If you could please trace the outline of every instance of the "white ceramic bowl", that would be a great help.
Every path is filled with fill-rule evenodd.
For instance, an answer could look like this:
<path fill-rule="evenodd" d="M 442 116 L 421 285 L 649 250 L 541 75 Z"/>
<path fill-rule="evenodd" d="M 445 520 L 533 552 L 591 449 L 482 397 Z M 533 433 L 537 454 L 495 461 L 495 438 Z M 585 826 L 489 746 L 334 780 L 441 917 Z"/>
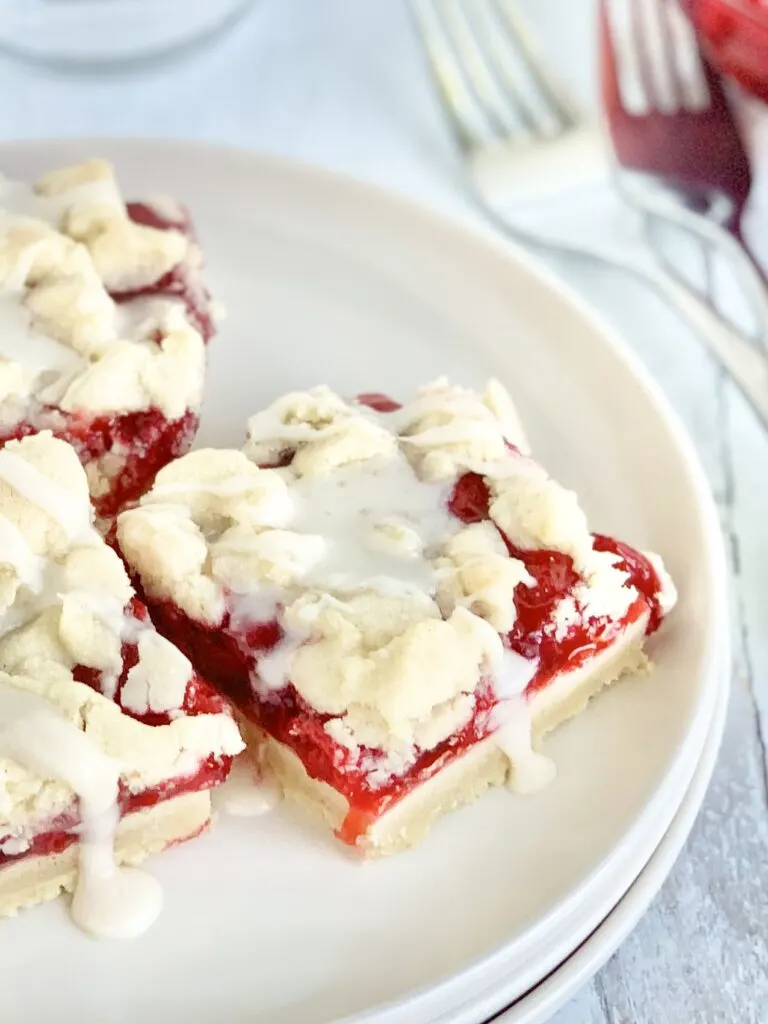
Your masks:
<path fill-rule="evenodd" d="M 192 45 L 232 23 L 251 6 L 253 0 L 0 0 L 0 47 L 21 56 L 48 63 L 106 68 L 112 65 L 159 57 Z"/>

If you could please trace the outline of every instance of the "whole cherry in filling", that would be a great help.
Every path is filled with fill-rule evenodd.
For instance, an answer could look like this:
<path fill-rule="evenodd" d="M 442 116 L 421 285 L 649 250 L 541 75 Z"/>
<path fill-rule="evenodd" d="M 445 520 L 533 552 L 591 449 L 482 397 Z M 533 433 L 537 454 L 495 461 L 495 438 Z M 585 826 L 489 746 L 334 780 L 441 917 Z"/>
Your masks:
<path fill-rule="evenodd" d="M 507 638 L 510 647 L 525 658 L 539 660 L 539 667 L 529 686 L 530 691 L 543 688 L 556 672 L 573 668 L 606 647 L 614 637 L 616 623 L 608 634 L 606 620 L 592 619 L 574 625 L 562 636 L 556 636 L 552 623 L 558 604 L 572 595 L 580 579 L 570 555 L 554 550 L 527 550 L 516 547 L 500 531 L 511 556 L 521 561 L 536 582 L 534 586 L 519 585 L 515 593 L 516 621 Z M 600 551 L 610 551 L 618 554 L 617 567 L 628 573 L 627 585 L 635 587 L 642 596 L 632 606 L 622 622 L 622 626 L 634 621 L 646 610 L 650 610 L 649 633 L 657 628 L 661 618 L 657 595 L 660 588 L 658 576 L 647 558 L 628 546 L 605 536 L 595 534 L 594 549 Z M 490 494 L 484 479 L 476 473 L 466 473 L 457 481 L 449 502 L 450 511 L 465 523 L 474 523 L 489 519 Z"/>

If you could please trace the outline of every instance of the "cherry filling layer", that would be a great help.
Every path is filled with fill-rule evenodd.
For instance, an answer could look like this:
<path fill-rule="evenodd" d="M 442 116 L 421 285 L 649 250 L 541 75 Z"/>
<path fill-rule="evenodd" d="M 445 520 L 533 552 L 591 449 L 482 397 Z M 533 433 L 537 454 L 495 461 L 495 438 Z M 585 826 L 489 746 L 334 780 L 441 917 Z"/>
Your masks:
<path fill-rule="evenodd" d="M 556 636 L 552 625 L 556 607 L 562 600 L 571 596 L 580 579 L 570 556 L 556 550 L 525 550 L 516 547 L 501 533 L 511 556 L 522 561 L 537 584 L 532 587 L 518 586 L 515 594 L 516 622 L 506 639 L 510 648 L 528 659 L 539 659 L 539 668 L 528 688 L 529 692 L 543 688 L 557 674 L 576 668 L 608 646 L 618 633 L 645 613 L 649 614 L 648 634 L 658 629 L 662 616 L 659 602 L 660 582 L 651 562 L 638 551 L 610 537 L 594 535 L 594 550 L 611 552 L 619 556 L 615 566 L 628 574 L 628 584 L 636 589 L 640 595 L 621 620 L 589 619 L 572 627 L 562 636 Z M 477 474 L 468 473 L 459 479 L 449 502 L 450 512 L 467 524 L 489 519 L 490 494 L 483 478 Z"/>
<path fill-rule="evenodd" d="M 212 788 L 224 782 L 230 771 L 232 757 L 211 755 L 201 761 L 193 773 L 172 778 L 138 792 L 131 792 L 121 785 L 117 801 L 121 817 L 182 795 Z M 124 713 L 149 726 L 166 725 L 173 719 L 170 712 L 148 712 L 139 714 L 123 706 L 121 696 L 129 671 L 138 661 L 137 640 L 129 640 L 122 644 L 123 667 L 117 680 L 107 680 L 101 671 L 77 665 L 73 671 L 74 678 L 100 693 L 110 693 L 114 690 L 114 700 Z M 13 855 L 0 853 L 0 870 L 6 863 L 14 863 L 27 857 L 59 853 L 77 840 L 78 813 L 76 803 L 70 810 L 56 817 L 32 839 L 29 847 L 21 853 Z M 230 714 L 229 704 L 199 675 L 193 674 L 187 685 L 182 710 L 188 717 L 203 714 Z M 134 598 L 125 609 L 126 618 L 140 624 L 149 622 L 149 616 L 144 605 Z M 10 836 L 0 836 L 0 847 Z"/>
<path fill-rule="evenodd" d="M 229 703 L 197 672 L 193 672 L 187 684 L 182 705 L 173 711 L 158 711 L 148 710 L 140 714 L 125 706 L 122 699 L 122 693 L 130 671 L 139 661 L 138 636 L 143 626 L 152 627 L 148 609 L 139 599 L 133 598 L 125 608 L 124 613 L 127 621 L 133 624 L 133 637 L 123 642 L 121 647 L 122 667 L 118 678 L 108 677 L 100 670 L 80 665 L 74 667 L 73 674 L 75 680 L 89 686 L 97 692 L 109 696 L 120 708 L 123 713 L 147 725 L 156 726 L 169 724 L 179 710 L 192 717 L 203 714 L 231 714 Z"/>
<path fill-rule="evenodd" d="M 212 788 L 222 783 L 227 777 L 232 759 L 208 757 L 194 774 L 164 781 L 159 785 L 133 794 L 122 788 L 118 797 L 120 817 L 145 809 L 179 796 Z M 29 857 L 52 855 L 63 851 L 78 840 L 79 813 L 74 805 L 72 810 L 53 819 L 44 830 L 31 839 L 29 847 L 17 856 L 0 853 L 0 870 L 7 865 L 19 862 Z M 3 841 L 9 837 L 0 837 L 0 847 Z"/>
<path fill-rule="evenodd" d="M 258 623 L 239 633 L 231 627 L 229 613 L 216 627 L 192 621 L 171 602 L 150 602 L 152 617 L 158 629 L 184 651 L 201 672 L 233 700 L 245 716 L 296 753 L 310 777 L 329 783 L 349 801 L 349 811 L 337 836 L 353 846 L 385 811 L 495 730 L 493 710 L 498 703 L 489 679 L 478 679 L 473 716 L 465 726 L 431 750 L 422 752 L 404 773 L 393 775 L 385 785 L 373 787 L 362 765 L 373 764 L 384 752 L 362 748 L 360 760 L 352 764 L 349 753 L 325 732 L 324 726 L 330 717 L 309 706 L 291 684 L 264 697 L 255 692 L 251 679 L 258 674 L 258 656 L 274 649 L 284 635 L 277 621 Z M 628 584 L 636 588 L 639 595 L 621 620 L 583 619 L 556 636 L 553 618 L 558 603 L 572 596 L 580 578 L 570 556 L 554 550 L 521 550 L 505 540 L 511 556 L 521 559 L 536 582 L 534 586 L 518 586 L 514 597 L 517 615 L 514 627 L 503 639 L 505 645 L 525 658 L 538 661 L 538 669 L 525 692 L 530 693 L 546 686 L 555 676 L 577 668 L 608 647 L 630 624 L 648 614 L 648 633 L 658 628 L 661 618 L 659 603 L 660 582 L 650 562 L 639 552 L 611 538 L 595 535 L 594 548 L 618 554 L 617 566 L 628 573 Z M 489 491 L 481 475 L 466 473 L 458 480 L 447 506 L 454 516 L 467 524 L 489 519 Z M 384 414 L 400 407 L 385 395 L 367 394 L 357 400 Z"/>
<path fill-rule="evenodd" d="M 70 414 L 63 426 L 53 429 L 53 435 L 73 445 L 84 466 L 110 454 L 115 457 L 115 472 L 109 476 L 109 488 L 101 495 L 94 496 L 92 500 L 98 517 L 110 518 L 128 504 L 136 500 L 149 489 L 157 473 L 170 461 L 186 453 L 195 435 L 199 421 L 197 413 L 189 410 L 181 419 L 170 421 L 156 408 L 144 411 L 91 418 L 81 414 Z M 37 433 L 40 428 L 28 422 L 23 422 L 0 434 L 0 445 Z"/>

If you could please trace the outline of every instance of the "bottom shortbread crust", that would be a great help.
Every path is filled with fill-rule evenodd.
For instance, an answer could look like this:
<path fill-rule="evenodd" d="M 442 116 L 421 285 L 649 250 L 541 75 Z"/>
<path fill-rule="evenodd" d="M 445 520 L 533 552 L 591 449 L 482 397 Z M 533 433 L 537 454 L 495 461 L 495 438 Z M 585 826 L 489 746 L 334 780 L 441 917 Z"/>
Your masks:
<path fill-rule="evenodd" d="M 201 832 L 210 823 L 211 811 L 210 793 L 205 790 L 185 794 L 125 816 L 119 823 L 115 844 L 115 859 L 118 864 L 136 865 L 152 854 L 159 852 L 171 844 L 190 838 Z M 59 854 L 26 857 L 0 868 L 0 916 L 12 915 L 21 909 L 54 899 L 63 891 L 73 892 L 77 879 L 79 843 L 74 843 Z"/>
<path fill-rule="evenodd" d="M 355 847 L 366 856 L 381 856 L 398 852 L 421 841 L 438 818 L 461 805 L 474 801 L 489 787 L 505 783 L 515 768 L 492 735 L 472 747 L 381 815 Z M 647 670 L 648 662 L 642 648 L 647 621 L 645 617 L 631 626 L 614 645 L 602 652 L 586 666 L 563 675 L 534 695 L 530 702 L 534 748 L 538 747 L 546 734 L 584 709 L 592 697 L 623 675 Z M 303 807 L 335 831 L 341 827 L 349 808 L 346 798 L 325 782 L 309 776 L 297 755 L 288 747 L 269 736 L 253 723 L 241 718 L 241 726 L 246 741 L 267 775 L 276 779 L 288 800 Z"/>

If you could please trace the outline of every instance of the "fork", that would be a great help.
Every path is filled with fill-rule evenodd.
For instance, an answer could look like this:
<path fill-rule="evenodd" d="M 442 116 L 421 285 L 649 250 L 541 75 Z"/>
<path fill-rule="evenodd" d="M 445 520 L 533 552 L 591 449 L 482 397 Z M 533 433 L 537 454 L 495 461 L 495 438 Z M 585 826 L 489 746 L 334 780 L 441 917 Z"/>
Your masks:
<path fill-rule="evenodd" d="M 713 355 L 720 360 L 766 426 L 768 422 L 768 361 L 749 339 L 719 314 L 715 306 L 658 257 L 648 229 L 652 219 L 684 230 L 728 253 L 741 278 L 748 269 L 750 294 L 756 299 L 758 282 L 753 265 L 723 223 L 734 226 L 728 217 L 709 220 L 686 206 L 670 192 L 639 186 L 636 179 L 624 172 L 620 184 L 608 148 L 597 126 L 583 123 L 545 67 L 515 0 L 411 0 L 411 6 L 441 101 L 465 157 L 475 197 L 492 221 L 518 242 L 541 252 L 562 253 L 633 273 L 655 289 L 692 326 Z M 600 222 L 601 242 L 594 242 L 594 223 Z M 696 196 L 700 207 L 709 197 L 704 190 Z"/>

